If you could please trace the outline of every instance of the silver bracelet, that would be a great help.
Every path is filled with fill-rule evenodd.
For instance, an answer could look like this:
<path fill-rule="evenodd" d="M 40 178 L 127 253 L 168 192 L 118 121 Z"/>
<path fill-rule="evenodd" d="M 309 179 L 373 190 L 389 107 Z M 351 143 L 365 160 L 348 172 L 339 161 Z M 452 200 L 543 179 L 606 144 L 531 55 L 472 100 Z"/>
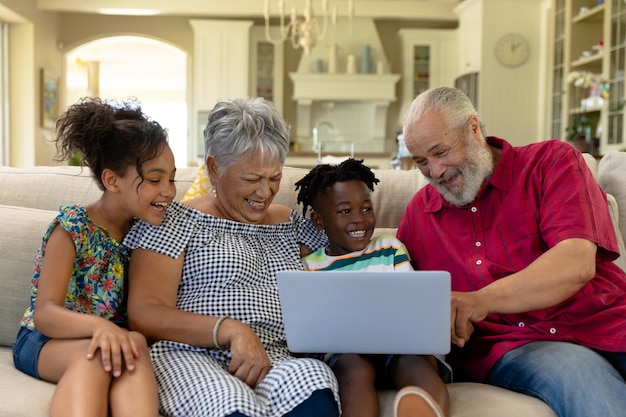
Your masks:
<path fill-rule="evenodd" d="M 222 350 L 226 348 L 225 347 L 220 345 L 218 338 L 218 334 L 219 328 L 222 323 L 225 319 L 230 318 L 227 316 L 221 316 L 216 322 L 213 329 L 213 340 L 214 346 L 218 349 Z"/>

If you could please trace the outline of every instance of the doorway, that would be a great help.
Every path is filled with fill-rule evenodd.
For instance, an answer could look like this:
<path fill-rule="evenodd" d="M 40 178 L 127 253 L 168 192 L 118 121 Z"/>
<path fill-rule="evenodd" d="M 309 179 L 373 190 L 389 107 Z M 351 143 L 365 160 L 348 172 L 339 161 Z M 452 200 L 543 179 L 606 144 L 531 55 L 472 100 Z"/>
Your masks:
<path fill-rule="evenodd" d="M 84 96 L 97 96 L 107 100 L 119 100 L 132 97 L 137 99 L 145 113 L 168 130 L 169 142 L 175 157 L 176 166 L 183 167 L 190 165 L 188 150 L 187 71 L 187 53 L 167 43 L 149 38 L 136 36 L 113 36 L 92 41 L 75 48 L 66 53 L 66 78 L 65 105 L 71 105 Z"/>

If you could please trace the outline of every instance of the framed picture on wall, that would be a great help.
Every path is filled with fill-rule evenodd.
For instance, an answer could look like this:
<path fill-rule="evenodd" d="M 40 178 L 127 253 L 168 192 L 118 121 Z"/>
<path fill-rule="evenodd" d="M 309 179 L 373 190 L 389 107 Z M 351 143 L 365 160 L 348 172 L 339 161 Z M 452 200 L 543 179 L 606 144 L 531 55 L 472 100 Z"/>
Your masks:
<path fill-rule="evenodd" d="M 58 117 L 59 103 L 59 77 L 56 75 L 44 69 L 41 69 L 41 124 L 43 128 L 54 129 L 57 117 Z"/>

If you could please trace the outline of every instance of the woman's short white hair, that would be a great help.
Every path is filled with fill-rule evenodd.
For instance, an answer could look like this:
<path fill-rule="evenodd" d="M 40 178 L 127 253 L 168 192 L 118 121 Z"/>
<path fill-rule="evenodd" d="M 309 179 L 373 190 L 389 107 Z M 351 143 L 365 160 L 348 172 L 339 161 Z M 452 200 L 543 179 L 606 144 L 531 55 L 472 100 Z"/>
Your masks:
<path fill-rule="evenodd" d="M 213 157 L 218 167 L 223 168 L 241 159 L 261 152 L 268 161 L 284 163 L 289 147 L 289 136 L 290 128 L 276 108 L 273 103 L 262 98 L 234 98 L 229 100 L 218 102 L 209 114 L 204 132 L 205 159 L 209 156 Z"/>

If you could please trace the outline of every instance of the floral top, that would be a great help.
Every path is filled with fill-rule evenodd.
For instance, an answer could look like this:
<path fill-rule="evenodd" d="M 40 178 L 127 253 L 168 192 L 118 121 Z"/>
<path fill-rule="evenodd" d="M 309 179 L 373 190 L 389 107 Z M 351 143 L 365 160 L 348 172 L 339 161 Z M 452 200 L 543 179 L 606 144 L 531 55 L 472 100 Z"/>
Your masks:
<path fill-rule="evenodd" d="M 35 326 L 33 315 L 35 302 L 37 295 L 39 279 L 49 237 L 57 225 L 61 227 L 70 234 L 76 249 L 76 256 L 66 295 L 65 306 L 70 310 L 97 315 L 112 321 L 126 322 L 126 282 L 125 278 L 129 261 L 129 252 L 127 248 L 112 238 L 109 234 L 90 219 L 85 208 L 81 206 L 61 206 L 59 215 L 54 219 L 43 236 L 42 243 L 38 251 L 31 284 L 30 304 L 21 321 L 20 326 L 33 330 Z"/>

